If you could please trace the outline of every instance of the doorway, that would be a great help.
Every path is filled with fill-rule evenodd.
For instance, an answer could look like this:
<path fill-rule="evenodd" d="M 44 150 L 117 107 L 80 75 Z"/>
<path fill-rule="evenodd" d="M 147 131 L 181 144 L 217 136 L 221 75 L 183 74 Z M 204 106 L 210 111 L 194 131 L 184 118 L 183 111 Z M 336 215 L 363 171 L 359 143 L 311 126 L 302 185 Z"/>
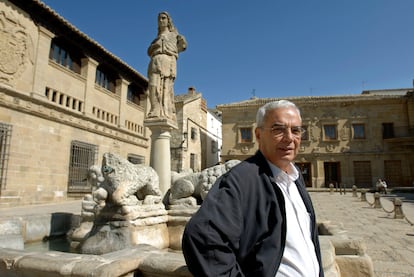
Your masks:
<path fill-rule="evenodd" d="M 299 168 L 301 173 L 302 173 L 305 183 L 306 187 L 312 187 L 312 181 L 311 183 L 312 178 L 311 171 L 311 163 L 295 163 Z"/>
<path fill-rule="evenodd" d="M 324 168 L 325 182 L 325 186 L 328 187 L 329 187 L 330 182 L 331 183 L 335 185 L 335 187 L 338 187 L 341 181 L 340 170 L 340 163 L 338 162 L 324 162 Z"/>

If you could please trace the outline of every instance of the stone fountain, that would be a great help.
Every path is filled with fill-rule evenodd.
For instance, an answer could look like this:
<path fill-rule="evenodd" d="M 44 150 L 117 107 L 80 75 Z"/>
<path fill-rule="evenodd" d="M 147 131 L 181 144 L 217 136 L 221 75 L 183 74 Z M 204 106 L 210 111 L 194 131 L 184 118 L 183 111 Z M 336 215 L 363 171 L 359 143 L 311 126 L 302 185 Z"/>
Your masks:
<path fill-rule="evenodd" d="M 104 153 L 101 169 L 97 166 L 91 166 L 89 173 L 89 180 L 93 185 L 94 189 L 92 193 L 85 196 L 82 204 L 81 225 L 70 233 L 71 245 L 74 252 L 85 254 L 104 254 L 140 244 L 148 244 L 160 249 L 170 248 L 176 250 L 181 250 L 181 240 L 183 229 L 187 221 L 196 210 L 217 178 L 239 162 L 234 160 L 204 170 L 198 173 L 172 173 L 171 187 L 165 197 L 168 202 L 165 206 L 162 201 L 164 197 L 159 188 L 159 178 L 154 169 L 148 166 L 132 164 L 127 160 L 113 153 Z"/>

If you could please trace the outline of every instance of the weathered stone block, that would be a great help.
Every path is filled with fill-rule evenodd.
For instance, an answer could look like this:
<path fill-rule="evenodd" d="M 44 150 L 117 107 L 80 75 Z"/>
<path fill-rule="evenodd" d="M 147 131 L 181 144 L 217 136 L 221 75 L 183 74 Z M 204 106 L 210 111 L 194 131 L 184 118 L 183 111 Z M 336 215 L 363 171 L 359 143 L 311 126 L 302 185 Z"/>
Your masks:
<path fill-rule="evenodd" d="M 341 271 L 341 277 L 371 277 L 375 276 L 374 273 L 373 263 L 371 259 L 368 255 L 364 255 L 360 256 L 356 255 L 340 255 L 342 256 L 337 256 L 336 260 L 338 264 Z"/>

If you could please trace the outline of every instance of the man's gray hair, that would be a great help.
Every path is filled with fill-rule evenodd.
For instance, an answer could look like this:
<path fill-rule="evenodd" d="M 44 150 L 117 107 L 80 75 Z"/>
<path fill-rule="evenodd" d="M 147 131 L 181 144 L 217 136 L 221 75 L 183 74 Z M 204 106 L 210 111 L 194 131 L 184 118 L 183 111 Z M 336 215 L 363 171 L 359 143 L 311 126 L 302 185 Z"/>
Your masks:
<path fill-rule="evenodd" d="M 259 127 L 263 127 L 263 124 L 267 113 L 272 110 L 280 108 L 288 108 L 292 107 L 296 109 L 300 118 L 301 118 L 300 110 L 299 109 L 293 102 L 286 100 L 279 100 L 275 101 L 269 102 L 264 105 L 258 109 L 256 116 L 256 126 Z"/>

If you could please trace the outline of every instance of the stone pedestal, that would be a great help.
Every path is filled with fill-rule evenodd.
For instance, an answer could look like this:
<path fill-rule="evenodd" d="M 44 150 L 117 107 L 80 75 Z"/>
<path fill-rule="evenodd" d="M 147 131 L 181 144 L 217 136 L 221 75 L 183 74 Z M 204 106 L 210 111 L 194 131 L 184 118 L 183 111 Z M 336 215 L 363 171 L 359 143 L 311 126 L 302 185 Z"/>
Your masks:
<path fill-rule="evenodd" d="M 149 118 L 144 121 L 144 125 L 150 129 L 152 133 L 151 138 L 151 150 L 150 165 L 157 173 L 159 177 L 159 186 L 162 193 L 164 196 L 166 194 L 171 185 L 171 155 L 170 150 L 171 130 L 178 129 L 177 124 L 170 120 L 166 119 L 154 118 L 155 119 Z"/>

